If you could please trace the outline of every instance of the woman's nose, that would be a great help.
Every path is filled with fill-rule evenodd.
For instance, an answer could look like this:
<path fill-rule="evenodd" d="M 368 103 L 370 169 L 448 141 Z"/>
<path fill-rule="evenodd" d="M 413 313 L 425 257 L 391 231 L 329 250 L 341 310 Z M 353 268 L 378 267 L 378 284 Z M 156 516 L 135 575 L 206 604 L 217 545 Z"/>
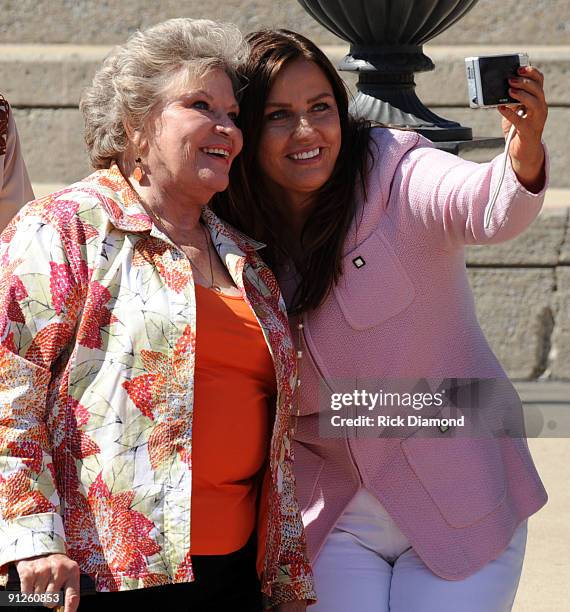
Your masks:
<path fill-rule="evenodd" d="M 216 133 L 226 137 L 232 143 L 232 147 L 237 156 L 243 145 L 242 133 L 239 127 L 234 122 L 231 117 L 227 117 L 227 119 L 225 120 L 220 119 L 216 124 L 214 129 Z"/>
<path fill-rule="evenodd" d="M 234 132 L 238 129 L 235 123 L 228 115 L 224 117 L 220 117 L 216 123 L 215 130 L 221 133 L 230 134 Z"/>
<path fill-rule="evenodd" d="M 313 126 L 309 118 L 304 115 L 301 115 L 295 127 L 295 135 L 298 137 L 302 137 L 307 135 L 311 135 L 314 130 Z"/>

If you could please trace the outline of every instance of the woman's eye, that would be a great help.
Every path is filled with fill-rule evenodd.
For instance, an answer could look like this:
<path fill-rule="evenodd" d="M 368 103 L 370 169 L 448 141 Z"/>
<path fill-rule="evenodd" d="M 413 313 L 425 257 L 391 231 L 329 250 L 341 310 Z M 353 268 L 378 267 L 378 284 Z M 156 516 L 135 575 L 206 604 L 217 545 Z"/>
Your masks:
<path fill-rule="evenodd" d="M 205 101 L 200 100 L 195 102 L 192 105 L 193 108 L 196 108 L 200 110 L 209 110 L 210 108 L 209 104 Z"/>
<path fill-rule="evenodd" d="M 228 116 L 233 123 L 236 123 L 238 119 L 238 114 L 235 112 L 230 112 L 232 113 L 228 113 Z"/>
<path fill-rule="evenodd" d="M 287 116 L 285 110 L 278 110 L 270 113 L 266 116 L 268 120 L 273 121 L 283 119 Z"/>
<path fill-rule="evenodd" d="M 318 103 L 313 106 L 312 109 L 317 112 L 326 110 L 330 108 L 330 106 L 329 104 L 325 102 L 320 102 L 322 103 Z"/>

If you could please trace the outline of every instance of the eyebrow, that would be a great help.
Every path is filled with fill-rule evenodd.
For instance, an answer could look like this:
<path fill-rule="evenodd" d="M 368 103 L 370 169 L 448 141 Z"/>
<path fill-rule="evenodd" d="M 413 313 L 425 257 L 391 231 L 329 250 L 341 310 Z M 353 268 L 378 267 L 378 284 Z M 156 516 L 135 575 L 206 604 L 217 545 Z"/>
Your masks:
<path fill-rule="evenodd" d="M 209 93 L 202 89 L 191 89 L 193 90 L 189 90 L 183 91 L 179 96 L 183 98 L 187 97 L 200 96 L 200 95 L 206 97 L 212 101 L 212 97 Z"/>
<path fill-rule="evenodd" d="M 321 99 L 327 97 L 333 98 L 334 96 L 330 93 L 324 92 L 314 96 L 307 100 L 309 104 Z M 292 105 L 287 103 L 273 102 L 266 102 L 266 106 L 276 107 L 287 108 L 291 107 Z"/>
<path fill-rule="evenodd" d="M 202 96 L 208 98 L 209 101 L 213 101 L 212 96 L 206 91 L 202 89 L 198 89 L 196 90 L 191 90 L 183 92 L 179 97 L 179 99 L 182 99 L 190 97 L 195 97 Z M 230 105 L 230 109 L 239 109 L 239 105 L 236 101 Z"/>

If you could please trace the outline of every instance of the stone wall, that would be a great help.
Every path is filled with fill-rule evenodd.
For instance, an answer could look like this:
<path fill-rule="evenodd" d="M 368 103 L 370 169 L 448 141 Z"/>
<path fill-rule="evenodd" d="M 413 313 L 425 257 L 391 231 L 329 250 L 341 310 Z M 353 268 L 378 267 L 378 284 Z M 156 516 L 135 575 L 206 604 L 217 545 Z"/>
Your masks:
<path fill-rule="evenodd" d="M 531 227 L 517 239 L 498 245 L 479 247 L 468 247 L 466 259 L 471 283 L 475 295 L 478 318 L 487 338 L 503 366 L 512 378 L 526 380 L 538 378 L 570 380 L 570 208 L 544 210 Z"/>
<path fill-rule="evenodd" d="M 266 27 L 288 27 L 306 34 L 322 45 L 338 44 L 340 40 L 312 20 L 295 0 L 227 0 L 215 3 L 205 3 L 201 0 L 48 0 L 3 0 L 0 15 L 0 39 L 2 43 L 85 44 L 114 44 L 122 42 L 131 32 L 169 18 L 183 16 L 230 21 L 236 23 L 245 31 Z M 438 44 L 484 44 L 563 45 L 570 44 L 570 12 L 567 0 L 481 0 L 457 25 L 438 37 Z"/>

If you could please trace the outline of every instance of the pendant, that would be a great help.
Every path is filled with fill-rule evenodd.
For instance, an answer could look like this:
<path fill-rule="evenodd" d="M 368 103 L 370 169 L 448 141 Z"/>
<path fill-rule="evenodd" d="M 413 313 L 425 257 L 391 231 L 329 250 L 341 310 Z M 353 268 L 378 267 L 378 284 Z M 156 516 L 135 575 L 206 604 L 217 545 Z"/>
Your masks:
<path fill-rule="evenodd" d="M 222 292 L 222 290 L 218 285 L 214 284 L 209 288 L 211 289 L 215 292 L 221 294 Z"/>

